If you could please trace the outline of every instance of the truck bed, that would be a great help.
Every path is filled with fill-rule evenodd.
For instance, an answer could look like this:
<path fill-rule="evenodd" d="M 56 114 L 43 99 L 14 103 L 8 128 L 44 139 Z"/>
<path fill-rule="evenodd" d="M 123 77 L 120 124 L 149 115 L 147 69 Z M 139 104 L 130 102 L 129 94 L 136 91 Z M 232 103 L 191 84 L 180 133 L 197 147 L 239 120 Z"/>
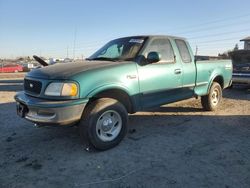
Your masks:
<path fill-rule="evenodd" d="M 232 74 L 232 61 L 230 60 L 204 60 L 200 61 L 197 61 L 196 64 L 196 70 L 197 68 L 196 74 L 197 72 L 196 79 L 196 84 L 195 93 L 198 95 L 205 95 L 209 92 L 208 91 L 211 84 L 207 81 L 212 80 L 217 76 L 221 76 L 222 80 L 223 88 L 225 88 L 229 86 L 232 78 L 231 76 Z"/>

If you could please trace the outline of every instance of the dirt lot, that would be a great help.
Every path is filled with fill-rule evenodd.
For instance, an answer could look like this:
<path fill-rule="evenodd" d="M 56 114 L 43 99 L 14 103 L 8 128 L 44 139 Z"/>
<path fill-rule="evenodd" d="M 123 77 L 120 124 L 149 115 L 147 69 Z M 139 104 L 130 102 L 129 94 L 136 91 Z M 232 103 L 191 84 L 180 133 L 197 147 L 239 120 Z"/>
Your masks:
<path fill-rule="evenodd" d="M 229 188 L 250 187 L 250 94 L 243 89 L 237 88 L 225 90 L 223 104 L 217 112 L 203 112 L 199 100 L 194 99 L 165 106 L 146 112 L 137 113 L 129 117 L 130 132 L 120 145 L 113 149 L 103 152 L 86 152 L 81 144 L 77 128 L 73 127 L 59 128 L 55 127 L 43 128 L 36 128 L 31 123 L 17 117 L 13 97 L 17 91 L 22 89 L 22 74 L 10 74 L 6 77 L 2 75 L 0 82 L 0 157 L 0 187 L 56 187 L 60 188 L 67 187 L 178 187 L 189 187 L 194 188 L 199 187 L 219 187 Z"/>

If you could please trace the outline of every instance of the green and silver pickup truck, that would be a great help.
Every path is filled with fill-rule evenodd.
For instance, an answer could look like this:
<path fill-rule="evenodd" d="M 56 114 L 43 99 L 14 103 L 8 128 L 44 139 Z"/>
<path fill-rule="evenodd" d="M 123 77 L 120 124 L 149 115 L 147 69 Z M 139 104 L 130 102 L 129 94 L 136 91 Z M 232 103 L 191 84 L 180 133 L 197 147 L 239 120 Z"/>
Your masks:
<path fill-rule="evenodd" d="M 75 63 L 60 64 L 60 63 L 33 70 L 26 75 L 24 79 L 24 91 L 17 93 L 15 97 L 17 104 L 17 112 L 21 117 L 31 121 L 39 125 L 78 125 L 81 137 L 89 142 L 92 147 L 101 150 L 105 150 L 113 147 L 120 143 L 126 134 L 127 130 L 128 113 L 133 113 L 157 106 L 190 98 L 201 96 L 201 103 L 205 110 L 215 110 L 220 104 L 222 97 L 222 90 L 230 86 L 232 77 L 232 63 L 230 60 L 198 61 L 195 60 L 191 49 L 187 41 L 183 38 L 171 36 L 133 36 L 113 40 L 109 42 L 83 62 Z M 36 57 L 42 64 L 47 65 L 42 60 Z"/>

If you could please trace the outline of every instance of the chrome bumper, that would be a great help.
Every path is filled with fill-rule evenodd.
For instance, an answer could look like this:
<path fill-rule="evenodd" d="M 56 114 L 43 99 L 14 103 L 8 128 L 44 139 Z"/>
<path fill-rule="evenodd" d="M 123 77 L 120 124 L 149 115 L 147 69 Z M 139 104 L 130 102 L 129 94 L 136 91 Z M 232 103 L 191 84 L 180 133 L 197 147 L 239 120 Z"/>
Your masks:
<path fill-rule="evenodd" d="M 233 81 L 233 83 L 248 84 L 250 84 L 250 74 L 242 73 L 233 73 L 232 79 Z"/>
<path fill-rule="evenodd" d="M 35 98 L 27 95 L 23 92 L 19 92 L 15 97 L 15 99 L 17 103 L 17 111 L 20 116 L 32 122 L 36 123 L 40 125 L 68 125 L 73 124 L 79 121 L 81 117 L 86 104 L 89 101 L 85 100 L 76 100 L 56 101 L 52 101 Z M 22 109 L 22 112 L 18 111 Z"/>
<path fill-rule="evenodd" d="M 235 83 L 246 84 L 250 84 L 250 78 L 244 77 L 234 77 L 232 79 L 234 84 Z"/>

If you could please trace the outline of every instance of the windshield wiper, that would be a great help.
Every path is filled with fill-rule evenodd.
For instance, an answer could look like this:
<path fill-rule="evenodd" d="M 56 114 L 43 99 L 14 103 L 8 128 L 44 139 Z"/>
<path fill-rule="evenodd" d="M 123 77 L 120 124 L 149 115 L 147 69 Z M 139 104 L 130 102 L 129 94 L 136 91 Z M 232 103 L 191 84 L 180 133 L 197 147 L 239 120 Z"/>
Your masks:
<path fill-rule="evenodd" d="M 102 57 L 98 57 L 94 58 L 88 58 L 85 60 L 90 60 L 90 61 L 94 60 L 98 60 L 109 61 L 115 61 L 113 62 L 120 60 L 118 58 L 114 58 Z"/>

